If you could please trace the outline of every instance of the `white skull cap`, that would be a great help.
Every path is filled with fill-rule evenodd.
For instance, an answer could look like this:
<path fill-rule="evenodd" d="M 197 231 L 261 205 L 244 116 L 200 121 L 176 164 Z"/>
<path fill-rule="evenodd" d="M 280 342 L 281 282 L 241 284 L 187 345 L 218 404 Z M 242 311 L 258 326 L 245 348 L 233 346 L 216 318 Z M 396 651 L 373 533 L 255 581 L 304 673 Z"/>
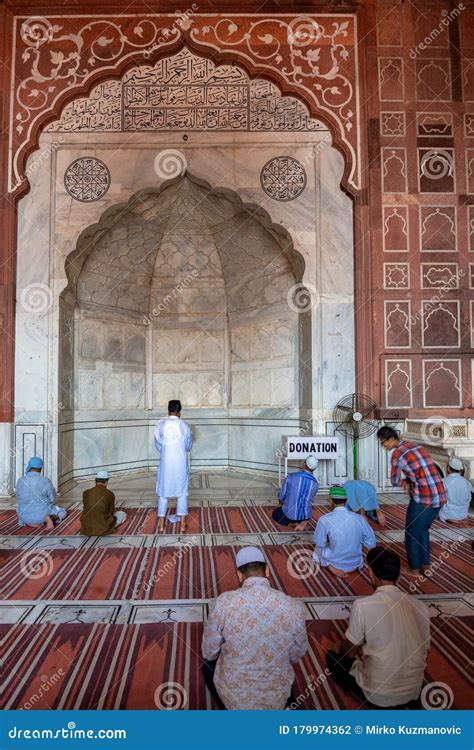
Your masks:
<path fill-rule="evenodd" d="M 255 562 L 266 563 L 266 560 L 260 548 L 256 547 L 248 546 L 240 549 L 236 556 L 236 563 L 237 569 L 244 565 Z"/>
<path fill-rule="evenodd" d="M 306 458 L 305 462 L 308 469 L 309 469 L 313 471 L 317 466 L 318 465 L 318 461 L 314 455 L 310 455 Z"/>

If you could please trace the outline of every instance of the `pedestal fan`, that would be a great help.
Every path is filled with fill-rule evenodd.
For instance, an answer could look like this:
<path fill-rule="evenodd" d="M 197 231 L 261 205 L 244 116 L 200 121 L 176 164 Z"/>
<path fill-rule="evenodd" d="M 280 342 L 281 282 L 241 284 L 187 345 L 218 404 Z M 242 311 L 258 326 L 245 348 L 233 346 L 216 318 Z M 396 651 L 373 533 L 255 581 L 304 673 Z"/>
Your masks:
<path fill-rule="evenodd" d="M 333 420 L 335 424 L 335 431 L 352 438 L 353 444 L 353 457 L 354 479 L 358 479 L 358 444 L 359 440 L 371 436 L 378 428 L 379 424 L 377 404 L 369 397 L 362 394 L 354 393 L 342 398 L 335 407 L 333 414 Z"/>

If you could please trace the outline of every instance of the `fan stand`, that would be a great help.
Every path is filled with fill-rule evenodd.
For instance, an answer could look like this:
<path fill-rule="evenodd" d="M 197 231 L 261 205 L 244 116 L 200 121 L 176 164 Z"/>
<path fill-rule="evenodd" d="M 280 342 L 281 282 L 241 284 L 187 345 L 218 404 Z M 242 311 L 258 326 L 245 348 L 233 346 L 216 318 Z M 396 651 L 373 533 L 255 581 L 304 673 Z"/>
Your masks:
<path fill-rule="evenodd" d="M 353 477 L 356 481 L 358 478 L 358 438 L 354 436 L 353 441 Z"/>
<path fill-rule="evenodd" d="M 363 416 L 360 412 L 356 411 L 353 414 L 352 418 L 355 424 L 353 439 L 353 476 L 356 481 L 359 477 L 358 476 L 358 451 L 359 431 L 358 426 L 363 418 Z"/>
<path fill-rule="evenodd" d="M 378 426 L 377 405 L 371 398 L 363 394 L 353 393 L 342 398 L 335 407 L 333 413 L 333 421 L 335 425 L 335 430 L 340 432 L 352 441 L 353 465 L 353 476 L 356 481 L 359 477 L 359 440 L 368 437 L 376 431 Z"/>

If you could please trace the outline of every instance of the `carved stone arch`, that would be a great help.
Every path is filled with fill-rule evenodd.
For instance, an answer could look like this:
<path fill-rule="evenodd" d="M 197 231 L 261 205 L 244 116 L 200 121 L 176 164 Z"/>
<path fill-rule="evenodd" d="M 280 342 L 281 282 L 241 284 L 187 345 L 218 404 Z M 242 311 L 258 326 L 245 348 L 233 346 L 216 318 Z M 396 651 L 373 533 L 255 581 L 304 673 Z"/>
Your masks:
<path fill-rule="evenodd" d="M 43 59 L 57 59 L 62 53 L 54 48 L 54 32 L 49 30 L 28 47 L 20 35 L 15 66 L 21 81 L 12 111 L 12 155 L 10 191 L 17 197 L 27 192 L 29 186 L 24 174 L 26 159 L 38 146 L 40 134 L 47 124 L 58 118 L 63 108 L 75 98 L 87 95 L 100 81 L 120 79 L 128 69 L 142 62 L 154 64 L 186 47 L 196 54 L 212 59 L 216 64 L 233 64 L 243 69 L 251 79 L 258 77 L 274 82 L 283 94 L 292 96 L 305 104 L 312 116 L 323 121 L 331 132 L 334 146 L 343 154 L 345 169 L 341 184 L 350 195 L 357 195 L 360 189 L 360 137 L 356 101 L 358 73 L 355 51 L 355 35 L 354 16 L 333 16 L 333 34 L 324 32 L 331 44 L 318 45 L 319 37 L 302 54 L 294 55 L 295 51 L 283 36 L 291 34 L 293 39 L 298 38 L 285 17 L 244 21 L 250 27 L 267 23 L 266 43 L 271 48 L 265 58 L 251 47 L 252 35 L 243 33 L 238 41 L 219 40 L 218 26 L 225 21 L 221 16 L 201 18 L 196 15 L 188 28 L 175 28 L 158 44 L 134 45 L 135 49 L 125 51 L 124 34 L 120 39 L 124 54 L 116 54 L 113 64 L 85 65 L 86 71 L 77 82 L 77 76 L 53 75 L 49 69 L 46 75 L 40 64 L 42 47 L 46 47 Z M 326 67 L 333 66 L 324 76 L 324 87 L 315 81 L 314 71 L 318 69 L 309 54 L 316 48 L 322 55 L 328 55 Z M 336 101 L 338 87 L 333 83 L 336 72 L 350 92 L 342 104 Z M 165 16 L 154 16 L 154 21 L 145 18 L 133 29 L 135 34 L 140 24 L 163 24 L 170 19 Z M 33 85 L 35 107 L 29 111 L 25 103 Z M 34 52 L 37 74 L 32 76 L 29 67 Z M 313 17 L 309 20 L 319 29 L 323 28 L 321 18 Z M 349 28 L 351 40 L 346 48 L 339 38 L 345 43 Z M 71 17 L 71 27 L 79 23 L 76 17 Z M 234 23 L 228 19 L 229 28 L 235 33 Z M 99 24 L 104 19 L 94 18 L 93 24 Z M 49 19 L 39 19 L 51 28 Z M 61 58 L 56 67 L 65 64 Z M 77 32 L 85 33 L 86 25 Z"/>
<path fill-rule="evenodd" d="M 318 107 L 316 103 L 295 86 L 290 84 L 276 66 L 269 71 L 267 66 L 252 64 L 251 60 L 237 51 L 231 51 L 214 49 L 212 53 L 207 46 L 199 43 L 188 37 L 182 46 L 186 46 L 197 54 L 210 58 L 217 64 L 230 64 L 241 68 L 246 72 L 250 79 L 261 78 L 268 80 L 278 86 L 282 96 L 292 96 L 305 105 L 312 117 L 321 121 L 326 125 L 332 136 L 332 146 L 340 152 L 344 160 L 344 170 L 341 180 L 341 187 L 351 196 L 357 195 L 361 186 L 357 178 L 353 179 L 357 173 L 356 154 L 345 138 L 343 130 L 330 110 Z"/>
<path fill-rule="evenodd" d="M 67 341 L 73 342 L 74 356 L 59 358 L 60 383 L 73 384 L 73 395 L 61 391 L 62 401 L 70 406 L 69 418 L 81 441 L 84 419 L 101 422 L 113 413 L 116 423 L 125 418 L 130 425 L 147 420 L 156 421 L 170 398 L 180 398 L 190 419 L 198 418 L 199 430 L 209 431 L 210 448 L 200 432 L 203 463 L 213 461 L 216 454 L 225 466 L 252 466 L 253 459 L 243 458 L 239 444 L 242 418 L 274 420 L 290 429 L 295 420 L 307 420 L 311 410 L 311 313 L 294 303 L 295 290 L 303 289 L 304 260 L 286 229 L 274 223 L 268 212 L 255 204 L 244 202 L 234 190 L 211 187 L 207 182 L 188 172 L 158 186 L 137 191 L 129 200 L 106 209 L 98 221 L 80 233 L 75 250 L 66 259 L 67 286 L 60 298 L 60 313 L 74 316 L 75 326 Z M 138 467 L 147 468 L 154 459 L 146 441 L 141 454 L 134 458 Z M 120 463 L 119 450 L 99 441 L 99 447 L 112 463 Z M 61 450 L 62 462 L 68 457 L 74 477 L 80 469 L 75 454 L 67 447 Z"/>

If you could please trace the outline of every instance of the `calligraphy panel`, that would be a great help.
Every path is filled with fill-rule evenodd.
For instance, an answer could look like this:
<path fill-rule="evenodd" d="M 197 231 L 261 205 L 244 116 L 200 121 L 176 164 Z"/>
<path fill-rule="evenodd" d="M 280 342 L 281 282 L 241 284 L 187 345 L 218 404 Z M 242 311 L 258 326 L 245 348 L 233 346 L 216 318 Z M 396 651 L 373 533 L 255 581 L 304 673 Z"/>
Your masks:
<path fill-rule="evenodd" d="M 246 73 L 236 66 L 224 65 L 217 66 L 212 61 L 193 54 L 186 48 L 175 55 L 161 60 L 155 66 L 145 65 L 137 66 L 128 71 L 121 80 L 102 83 L 93 88 L 90 95 L 74 101 L 65 107 L 60 118 L 45 128 L 49 132 L 153 131 L 157 130 L 230 131 L 314 131 L 326 129 L 319 121 L 311 118 L 305 105 L 294 97 L 282 96 L 277 86 L 263 79 L 250 80 Z"/>

